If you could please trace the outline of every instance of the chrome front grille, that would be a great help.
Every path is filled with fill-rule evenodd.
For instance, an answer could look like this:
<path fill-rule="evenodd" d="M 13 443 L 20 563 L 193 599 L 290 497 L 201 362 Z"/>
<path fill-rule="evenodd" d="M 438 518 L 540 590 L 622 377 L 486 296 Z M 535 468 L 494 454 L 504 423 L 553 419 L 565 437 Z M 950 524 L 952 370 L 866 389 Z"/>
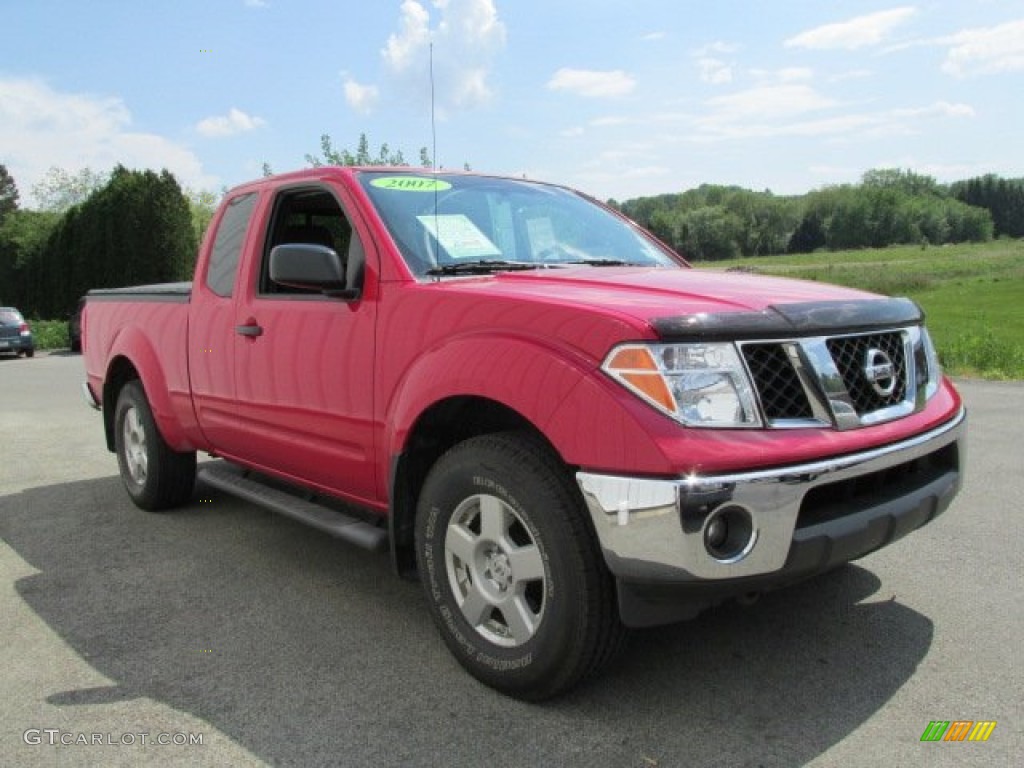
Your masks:
<path fill-rule="evenodd" d="M 791 363 L 783 345 L 778 343 L 744 344 L 743 351 L 745 360 L 752 377 L 766 419 L 769 423 L 780 420 L 793 419 L 812 419 L 813 414 L 809 400 L 795 368 Z"/>
<path fill-rule="evenodd" d="M 907 388 L 906 365 L 903 337 L 901 333 L 891 332 L 860 336 L 833 338 L 826 342 L 829 351 L 842 377 L 843 381 L 858 414 L 862 415 L 895 405 L 904 400 Z M 893 365 L 892 387 L 890 392 L 887 387 L 879 391 L 875 382 L 870 381 L 864 372 L 868 364 L 868 355 L 875 351 L 882 354 Z"/>
<path fill-rule="evenodd" d="M 845 430 L 891 420 L 912 413 L 924 399 L 923 391 L 929 380 L 921 330 L 917 325 L 888 331 L 837 336 L 741 342 L 739 346 L 756 392 L 765 423 L 774 429 L 829 425 Z"/>

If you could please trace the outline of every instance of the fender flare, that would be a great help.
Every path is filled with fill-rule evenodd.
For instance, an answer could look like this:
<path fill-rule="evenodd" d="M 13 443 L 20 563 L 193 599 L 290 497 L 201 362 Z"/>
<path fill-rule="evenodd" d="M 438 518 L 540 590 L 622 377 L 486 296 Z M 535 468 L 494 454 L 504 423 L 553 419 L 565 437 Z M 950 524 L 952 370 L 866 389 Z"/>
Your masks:
<path fill-rule="evenodd" d="M 554 344 L 550 340 L 524 335 L 480 333 L 455 337 L 419 356 L 393 390 L 386 404 L 384 418 L 386 429 L 382 447 L 387 463 L 403 452 L 420 416 L 435 404 L 454 397 L 473 396 L 495 401 L 517 413 L 539 431 L 568 465 L 600 466 L 612 456 L 621 457 L 624 451 L 658 467 L 666 462 L 651 430 L 651 414 L 643 404 L 599 373 L 598 364 L 573 348 Z M 579 438 L 583 422 L 589 423 L 585 432 L 592 435 L 604 423 L 615 423 L 615 428 L 600 443 Z"/>
<path fill-rule="evenodd" d="M 133 326 L 122 330 L 112 342 L 108 356 L 109 361 L 104 379 L 103 403 L 110 406 L 110 418 L 114 419 L 112 406 L 116 404 L 117 393 L 107 392 L 112 383 L 111 376 L 113 370 L 125 360 L 136 372 L 141 382 L 158 428 L 164 439 L 172 449 L 179 452 L 196 450 L 196 446 L 189 437 L 185 428 L 181 423 L 173 404 L 171 392 L 161 359 L 148 338 L 139 328 Z M 184 395 L 190 399 L 190 394 L 186 391 Z M 184 348 L 180 354 L 186 354 Z"/>

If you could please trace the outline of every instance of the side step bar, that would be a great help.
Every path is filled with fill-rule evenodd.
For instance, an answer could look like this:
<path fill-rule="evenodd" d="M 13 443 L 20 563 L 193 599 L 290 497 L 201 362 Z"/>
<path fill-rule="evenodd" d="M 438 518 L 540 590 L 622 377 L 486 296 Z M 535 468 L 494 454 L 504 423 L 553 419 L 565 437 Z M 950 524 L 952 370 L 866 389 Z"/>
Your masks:
<path fill-rule="evenodd" d="M 274 488 L 248 476 L 246 470 L 227 464 L 202 468 L 198 475 L 201 480 L 213 487 L 278 513 L 282 514 L 367 550 L 382 551 L 387 547 L 387 531 L 358 518 Z"/>

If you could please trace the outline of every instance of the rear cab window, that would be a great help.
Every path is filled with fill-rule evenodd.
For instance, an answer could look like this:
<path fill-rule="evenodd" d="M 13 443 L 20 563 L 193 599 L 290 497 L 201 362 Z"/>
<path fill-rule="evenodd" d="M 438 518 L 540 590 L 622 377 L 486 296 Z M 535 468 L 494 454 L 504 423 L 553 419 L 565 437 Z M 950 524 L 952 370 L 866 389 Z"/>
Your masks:
<path fill-rule="evenodd" d="M 219 222 L 212 249 L 206 275 L 206 284 L 213 293 L 226 298 L 232 295 L 237 274 L 237 270 L 246 234 L 258 197 L 257 192 L 250 192 L 235 197 L 227 202 L 225 211 Z"/>

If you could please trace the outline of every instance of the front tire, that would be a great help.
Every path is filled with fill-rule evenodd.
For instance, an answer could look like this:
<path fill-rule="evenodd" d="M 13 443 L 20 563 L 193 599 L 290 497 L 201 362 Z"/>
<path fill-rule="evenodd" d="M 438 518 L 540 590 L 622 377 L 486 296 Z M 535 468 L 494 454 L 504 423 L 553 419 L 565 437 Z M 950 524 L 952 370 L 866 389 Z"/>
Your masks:
<path fill-rule="evenodd" d="M 474 437 L 452 448 L 437 461 L 424 484 L 417 509 L 416 536 L 418 566 L 432 616 L 453 655 L 475 678 L 499 691 L 525 700 L 540 700 L 565 691 L 607 664 L 623 641 L 625 631 L 619 620 L 613 584 L 569 473 L 545 444 L 524 433 L 504 433 Z"/>
<path fill-rule="evenodd" d="M 115 448 L 122 480 L 129 495 L 137 506 L 148 511 L 158 511 L 180 506 L 189 500 L 193 491 L 196 472 L 196 455 L 194 451 L 181 453 L 173 451 L 164 440 L 157 427 L 141 384 L 137 379 L 126 384 L 119 394 L 115 411 Z"/>

